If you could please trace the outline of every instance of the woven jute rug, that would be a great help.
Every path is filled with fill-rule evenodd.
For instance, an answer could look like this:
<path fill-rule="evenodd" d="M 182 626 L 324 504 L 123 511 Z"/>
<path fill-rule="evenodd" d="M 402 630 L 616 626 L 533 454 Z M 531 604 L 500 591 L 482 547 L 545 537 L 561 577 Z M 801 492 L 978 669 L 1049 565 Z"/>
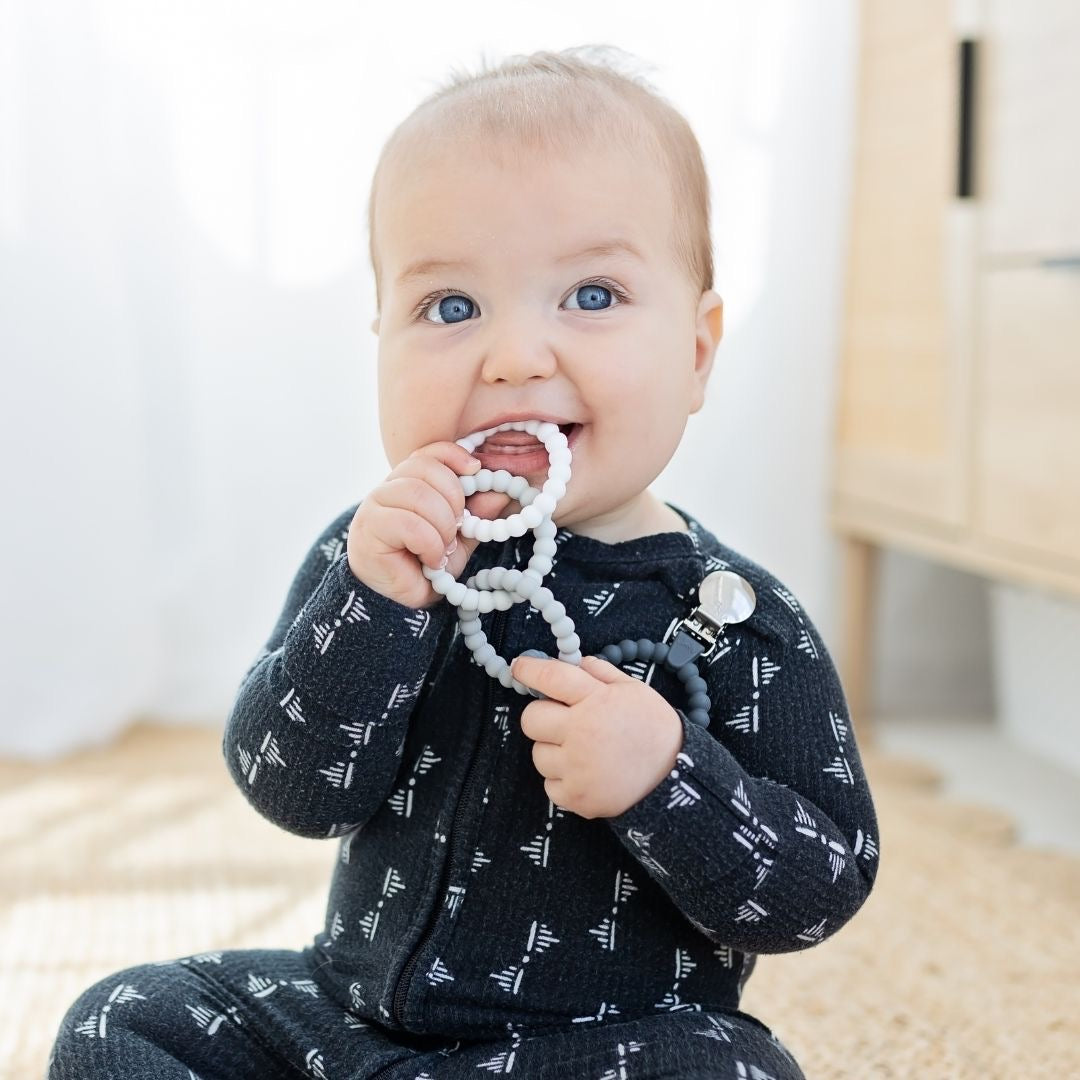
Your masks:
<path fill-rule="evenodd" d="M 996 811 L 945 799 L 932 768 L 860 746 L 879 814 L 881 866 L 876 887 L 863 909 L 833 937 L 804 952 L 761 956 L 743 997 L 743 1007 L 769 1025 L 800 1060 L 809 1080 L 896 1078 L 1080 1078 L 1080 860 L 1059 852 L 1018 847 L 1011 822 Z M 302 947 L 320 927 L 337 843 L 293 837 L 265 821 L 250 808 L 225 771 L 219 729 L 175 729 L 139 724 L 111 745 L 46 765 L 0 762 L 0 1076 L 40 1080 L 57 1026 L 71 1001 L 90 983 L 131 964 L 224 948 Z"/>

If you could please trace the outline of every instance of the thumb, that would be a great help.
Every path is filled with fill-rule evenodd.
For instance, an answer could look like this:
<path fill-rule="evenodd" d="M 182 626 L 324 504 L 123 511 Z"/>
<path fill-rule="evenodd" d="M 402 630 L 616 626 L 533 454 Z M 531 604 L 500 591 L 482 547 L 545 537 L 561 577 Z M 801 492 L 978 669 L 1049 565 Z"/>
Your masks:
<path fill-rule="evenodd" d="M 517 504 L 506 492 L 488 491 L 486 492 L 476 492 L 465 500 L 466 509 L 474 516 L 493 520 L 500 517 L 509 516 L 508 508 L 512 502 L 516 508 Z M 468 542 L 475 544 L 477 540 L 473 539 Z"/>
<path fill-rule="evenodd" d="M 634 677 L 624 672 L 620 668 L 601 657 L 595 656 L 584 656 L 580 666 L 589 674 L 604 683 L 612 683 L 625 681 Z"/>

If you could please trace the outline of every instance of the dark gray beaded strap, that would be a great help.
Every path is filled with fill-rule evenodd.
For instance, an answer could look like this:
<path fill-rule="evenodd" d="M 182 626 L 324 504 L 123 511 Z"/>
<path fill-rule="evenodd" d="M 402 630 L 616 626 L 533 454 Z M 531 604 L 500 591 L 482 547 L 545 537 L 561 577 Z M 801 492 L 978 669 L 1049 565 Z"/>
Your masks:
<path fill-rule="evenodd" d="M 691 722 L 703 727 L 708 727 L 710 719 L 709 712 L 712 704 L 707 692 L 707 682 L 700 676 L 697 664 L 691 660 L 676 668 L 666 663 L 672 647 L 665 643 L 659 643 L 644 639 L 633 640 L 625 639 L 616 644 L 609 644 L 601 650 L 602 657 L 617 666 L 640 659 L 662 665 L 674 672 L 683 684 L 687 697 L 686 715 Z"/>
<path fill-rule="evenodd" d="M 659 643 L 644 639 L 633 640 L 625 639 L 618 643 L 605 646 L 597 656 L 617 666 L 640 659 L 660 665 L 675 673 L 684 686 L 687 697 L 686 716 L 691 723 L 707 728 L 710 721 L 711 700 L 708 695 L 706 681 L 701 677 L 696 663 L 690 659 L 677 668 L 667 662 L 672 647 L 666 643 Z M 547 659 L 553 659 L 542 651 L 529 649 L 521 654 Z M 530 687 L 529 694 L 545 700 L 547 696 Z"/>

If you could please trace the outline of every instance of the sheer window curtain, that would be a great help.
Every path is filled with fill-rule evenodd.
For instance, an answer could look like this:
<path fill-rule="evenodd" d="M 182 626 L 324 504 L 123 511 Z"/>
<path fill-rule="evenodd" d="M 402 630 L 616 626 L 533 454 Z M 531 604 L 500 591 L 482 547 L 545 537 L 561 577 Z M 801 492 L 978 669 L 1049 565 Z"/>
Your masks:
<path fill-rule="evenodd" d="M 705 408 L 690 419 L 684 444 L 654 488 L 790 583 L 828 634 L 833 616 L 834 555 L 825 522 L 825 488 L 848 195 L 854 13 L 851 2 L 745 4 L 734 0 L 669 3 L 663 22 L 619 3 L 547 3 L 539 26 L 532 9 L 485 1 L 466 4 L 459 19 L 438 5 L 188 3 L 105 0 L 0 0 L 0 346 L 4 375 L 2 442 L 3 707 L 0 753 L 42 758 L 106 740 L 137 718 L 222 724 L 240 678 L 268 635 L 301 557 L 322 527 L 386 475 L 375 397 L 374 289 L 367 261 L 366 196 L 378 149 L 397 121 L 453 68 L 538 49 L 597 42 L 618 45 L 642 61 L 641 72 L 686 114 L 703 144 L 713 183 L 716 288 L 725 298 L 727 324 Z"/>

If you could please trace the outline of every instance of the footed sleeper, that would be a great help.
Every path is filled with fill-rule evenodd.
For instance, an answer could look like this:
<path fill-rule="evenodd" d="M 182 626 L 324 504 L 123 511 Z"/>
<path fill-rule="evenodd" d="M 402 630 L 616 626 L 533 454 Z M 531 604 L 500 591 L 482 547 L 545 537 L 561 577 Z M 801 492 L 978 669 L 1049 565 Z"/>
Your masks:
<path fill-rule="evenodd" d="M 544 581 L 573 618 L 584 656 L 627 638 L 660 641 L 697 605 L 697 585 L 711 571 L 730 568 L 752 584 L 758 604 L 747 621 L 727 627 L 712 654 L 697 662 L 713 705 L 708 728 L 683 720 L 684 743 L 669 776 L 616 818 L 584 819 L 550 802 L 519 720 L 530 699 L 500 684 L 476 664 L 460 635 L 457 611 L 443 600 L 427 609 L 410 609 L 368 588 L 350 570 L 345 544 L 354 504 L 319 536 L 294 579 L 275 629 L 242 681 L 224 733 L 223 753 L 233 779 L 258 813 L 298 836 L 334 838 L 339 846 L 323 928 L 302 950 L 225 950 L 124 969 L 84 990 L 63 1019 L 50 1062 L 49 1080 L 107 1076 L 197 1080 L 308 1076 L 339 1080 L 425 1080 L 511 1072 L 521 1077 L 638 1080 L 663 1077 L 799 1080 L 803 1072 L 771 1029 L 737 1007 L 758 955 L 809 949 L 838 931 L 863 905 L 877 876 L 879 845 L 876 816 L 835 667 L 816 629 L 790 590 L 759 565 L 723 544 L 685 512 L 688 531 L 656 534 L 611 544 L 559 529 L 554 565 Z M 556 652 L 550 630 L 528 603 L 482 615 L 488 639 L 508 661 L 527 649 Z M 460 580 L 490 566 L 527 566 L 533 536 L 479 544 Z M 676 674 L 640 659 L 623 667 L 681 709 L 684 693 Z"/>

